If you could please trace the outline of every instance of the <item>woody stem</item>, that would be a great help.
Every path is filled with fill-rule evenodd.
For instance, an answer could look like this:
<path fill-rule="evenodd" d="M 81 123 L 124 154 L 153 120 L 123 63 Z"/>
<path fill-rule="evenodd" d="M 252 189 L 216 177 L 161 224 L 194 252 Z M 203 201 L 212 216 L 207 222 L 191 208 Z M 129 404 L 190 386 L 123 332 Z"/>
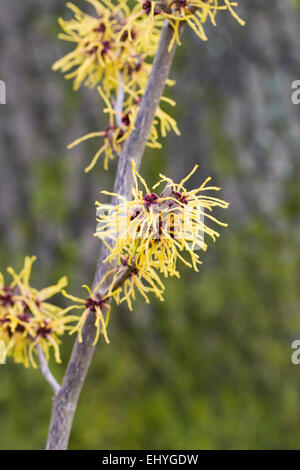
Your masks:
<path fill-rule="evenodd" d="M 40 344 L 37 344 L 35 347 L 37 351 L 39 357 L 40 365 L 40 369 L 42 374 L 46 380 L 50 385 L 54 392 L 54 396 L 55 394 L 56 396 L 60 389 L 60 386 L 53 375 L 50 370 L 46 359 Z"/>

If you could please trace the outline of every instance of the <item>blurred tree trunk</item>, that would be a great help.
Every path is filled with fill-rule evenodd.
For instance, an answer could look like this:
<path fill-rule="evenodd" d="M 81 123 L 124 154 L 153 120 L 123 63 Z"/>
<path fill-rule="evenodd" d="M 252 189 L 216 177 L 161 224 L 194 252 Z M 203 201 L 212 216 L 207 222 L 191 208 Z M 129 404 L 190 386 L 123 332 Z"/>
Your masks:
<path fill-rule="evenodd" d="M 185 31 L 184 44 L 177 56 L 177 69 L 171 74 L 177 78 L 177 87 L 171 92 L 178 102 L 177 115 L 182 138 L 170 137 L 165 148 L 166 164 L 178 178 L 186 171 L 186 162 L 199 160 L 204 177 L 208 174 L 217 177 L 218 184 L 225 186 L 227 199 L 232 201 L 231 212 L 248 217 L 246 213 L 257 208 L 272 217 L 284 197 L 289 180 L 299 173 L 298 149 L 300 141 L 298 108 L 290 103 L 291 82 L 296 79 L 299 68 L 298 47 L 300 40 L 299 15 L 293 2 L 277 0 L 253 0 L 241 3 L 240 10 L 248 25 L 242 29 L 228 14 L 219 14 L 217 28 L 206 26 L 209 41 L 203 44 L 189 32 Z M 0 79 L 7 81 L 7 105 L 1 105 L 0 152 L 2 162 L 0 176 L 0 231 L 3 242 L 11 256 L 15 251 L 32 251 L 32 246 L 47 261 L 51 262 L 58 243 L 68 234 L 82 240 L 82 252 L 89 263 L 93 258 L 95 246 L 85 234 L 94 230 L 92 213 L 77 226 L 76 220 L 81 202 L 94 200 L 102 183 L 107 186 L 106 177 L 100 165 L 93 175 L 87 177 L 82 170 L 92 151 L 86 145 L 68 153 L 65 146 L 74 138 L 99 127 L 96 95 L 85 89 L 75 97 L 61 76 L 50 71 L 52 63 L 68 49 L 56 39 L 56 19 L 59 14 L 68 14 L 60 0 L 43 2 L 36 0 L 0 2 Z M 49 213 L 43 213 L 36 201 L 41 196 L 37 181 L 41 170 L 57 160 L 63 165 L 65 182 L 62 196 L 68 212 L 73 214 L 59 229 Z"/>

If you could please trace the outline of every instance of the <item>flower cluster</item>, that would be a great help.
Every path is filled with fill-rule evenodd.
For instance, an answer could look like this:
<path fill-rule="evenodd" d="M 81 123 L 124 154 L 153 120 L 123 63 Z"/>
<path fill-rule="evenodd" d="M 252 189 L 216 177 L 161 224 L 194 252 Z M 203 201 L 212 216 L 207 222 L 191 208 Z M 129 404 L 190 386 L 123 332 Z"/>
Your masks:
<path fill-rule="evenodd" d="M 108 168 L 109 161 L 121 152 L 122 147 L 134 127 L 140 104 L 152 66 L 152 62 L 157 49 L 163 21 L 168 20 L 174 32 L 170 47 L 176 42 L 180 45 L 180 24 L 187 23 L 202 40 L 207 40 L 203 25 L 209 18 L 215 26 L 215 18 L 218 11 L 227 10 L 242 24 L 244 23 L 238 16 L 233 8 L 237 6 L 236 2 L 226 0 L 221 4 L 219 0 L 184 0 L 138 1 L 134 7 L 130 9 L 129 0 L 85 0 L 94 8 L 94 14 L 85 13 L 72 3 L 67 4 L 74 16 L 71 20 L 58 19 L 63 32 L 58 37 L 75 45 L 75 49 L 54 64 L 53 69 L 62 71 L 68 79 L 74 79 L 74 89 L 77 90 L 83 84 L 91 88 L 97 87 L 105 103 L 104 112 L 109 114 L 109 120 L 105 129 L 90 133 L 74 141 L 68 147 L 72 148 L 83 141 L 99 136 L 104 141 L 85 170 L 87 172 L 93 168 L 102 154 L 104 155 L 104 169 Z M 159 136 L 165 137 L 167 133 L 173 130 L 176 134 L 180 134 L 175 120 L 159 106 L 148 138 L 147 145 L 154 148 L 160 148 Z M 160 100 L 174 106 L 175 102 L 163 96 Z M 172 80 L 167 80 L 167 85 L 175 84 Z M 98 85 L 102 82 L 102 88 Z"/>
<path fill-rule="evenodd" d="M 151 63 L 156 52 L 160 34 L 162 19 L 156 21 L 150 26 L 146 15 L 136 18 L 134 24 L 130 23 L 131 13 L 126 0 L 121 1 L 116 4 L 110 1 L 86 0 L 94 6 L 96 17 L 84 13 L 77 7 L 69 3 L 68 6 L 73 12 L 76 18 L 66 21 L 60 18 L 59 22 L 64 32 L 59 38 L 76 43 L 76 48 L 53 65 L 54 70 L 60 70 L 65 73 L 67 79 L 74 79 L 74 90 L 78 89 L 82 83 L 92 88 L 96 86 L 105 104 L 104 112 L 109 116 L 108 124 L 104 130 L 89 133 L 70 144 L 67 148 L 72 148 L 82 142 L 94 137 L 101 137 L 104 141 L 85 170 L 87 172 L 93 168 L 102 154 L 104 154 L 104 169 L 108 168 L 109 161 L 119 154 L 125 141 L 133 130 L 141 99 L 144 93 L 151 67 Z M 172 130 L 179 135 L 176 122 L 169 114 L 158 107 L 147 144 L 149 147 L 160 148 L 159 134 L 163 137 Z M 163 96 L 162 101 L 174 106 L 176 102 Z M 167 85 L 175 84 L 171 80 L 167 80 Z M 102 87 L 98 86 L 101 80 Z"/>
<path fill-rule="evenodd" d="M 130 19 L 121 31 L 121 35 L 125 31 L 129 32 L 137 20 L 142 17 L 148 16 L 149 24 L 152 25 L 160 18 L 167 19 L 174 31 L 173 36 L 169 46 L 170 51 L 176 41 L 178 45 L 181 45 L 180 36 L 180 25 L 187 24 L 202 41 L 207 41 L 207 37 L 203 25 L 210 20 L 213 25 L 216 26 L 216 16 L 219 11 L 227 11 L 242 25 L 246 24 L 239 16 L 235 10 L 238 5 L 238 2 L 230 0 L 141 0 L 133 10 Z"/>
<path fill-rule="evenodd" d="M 164 175 L 160 175 L 160 181 L 150 189 L 146 182 L 136 170 L 132 161 L 135 185 L 132 191 L 132 201 L 117 194 L 104 191 L 101 193 L 118 198 L 120 202 L 112 207 L 108 205 L 97 202 L 98 210 L 98 224 L 95 236 L 103 241 L 109 250 L 109 254 L 104 262 L 116 263 L 121 271 L 125 266 L 132 266 L 134 274 L 147 281 L 146 287 L 133 276 L 119 288 L 117 296 L 113 292 L 109 293 L 121 301 L 135 298 L 134 287 L 145 293 L 154 292 L 158 298 L 162 298 L 163 286 L 157 272 L 161 273 L 164 277 L 173 276 L 179 277 L 178 262 L 182 261 L 185 265 L 198 271 L 198 266 L 201 262 L 198 251 L 207 249 L 206 234 L 214 241 L 219 237 L 219 233 L 206 222 L 210 221 L 221 226 L 227 226 L 211 214 L 214 208 L 228 208 L 228 203 L 216 197 L 207 194 L 211 191 L 217 191 L 221 188 L 208 185 L 210 178 L 206 179 L 199 188 L 190 191 L 186 189 L 185 183 L 197 169 L 197 165 L 180 183 L 175 183 Z M 164 185 L 160 195 L 156 193 L 158 187 Z"/>
<path fill-rule="evenodd" d="M 167 20 L 173 32 L 169 47 L 169 52 L 176 42 L 180 46 L 181 25 L 186 24 L 203 40 L 207 40 L 203 25 L 209 21 L 215 26 L 217 12 L 228 11 L 241 25 L 245 24 L 236 13 L 237 2 L 232 0 L 140 0 L 135 3 L 129 0 L 86 0 L 94 9 L 94 14 L 87 14 L 71 3 L 67 4 L 75 16 L 69 20 L 58 20 L 63 31 L 59 38 L 75 44 L 75 49 L 54 64 L 54 70 L 61 70 L 68 79 L 73 79 L 75 91 L 82 85 L 97 89 L 104 103 L 103 112 L 109 116 L 106 128 L 92 132 L 74 141 L 69 149 L 91 138 L 103 138 L 102 144 L 85 170 L 87 172 L 94 168 L 100 156 L 104 154 L 104 168 L 108 169 L 109 161 L 119 155 L 125 142 L 134 129 L 142 98 L 145 92 L 154 57 L 158 46 L 162 25 Z M 150 189 L 133 165 L 134 186 L 131 201 L 120 195 L 103 191 L 107 195 L 117 198 L 119 202 L 113 206 L 98 203 L 98 225 L 95 236 L 102 240 L 109 250 L 105 262 L 109 262 L 112 267 L 93 290 L 85 286 L 89 293 L 87 300 L 75 297 L 63 291 L 64 295 L 76 303 L 68 308 L 82 309 L 82 314 L 78 323 L 69 333 L 77 332 L 82 342 L 82 329 L 87 318 L 94 317 L 96 329 L 95 345 L 101 333 L 108 343 L 107 329 L 112 300 L 119 304 L 125 301 L 130 309 L 138 291 L 148 303 L 150 293 L 163 301 L 164 285 L 160 277 L 179 276 L 178 265 L 180 261 L 196 271 L 201 263 L 198 251 L 207 249 L 205 235 L 215 240 L 219 235 L 218 231 L 208 225 L 207 221 L 224 226 L 212 213 L 215 208 L 228 208 L 228 203 L 208 193 L 221 189 L 209 185 L 210 178 L 206 179 L 201 186 L 193 190 L 186 190 L 185 183 L 196 172 L 197 166 L 179 183 L 175 183 L 164 175 L 160 175 L 160 181 Z M 162 107 L 163 102 L 174 107 L 175 101 L 162 96 L 146 144 L 151 147 L 160 148 L 160 136 L 165 137 L 170 130 L 179 134 L 176 122 Z M 165 83 L 170 86 L 175 83 L 168 79 Z"/>
<path fill-rule="evenodd" d="M 64 277 L 59 280 L 57 284 L 40 290 L 34 289 L 29 283 L 32 265 L 36 258 L 34 257 L 26 257 L 23 268 L 20 273 L 16 273 L 10 266 L 7 270 L 13 280 L 8 284 L 5 283 L 4 277 L 0 272 L 0 340 L 4 343 L 6 351 L 6 355 L 14 357 L 15 362 L 21 363 L 26 367 L 32 366 L 37 367 L 34 357 L 36 351 L 35 347 L 39 344 L 48 361 L 49 359 L 49 349 L 53 348 L 55 358 L 57 362 L 61 362 L 60 357 L 58 336 L 64 335 L 62 334 L 71 327 L 68 324 L 78 318 L 67 314 L 69 309 L 63 310 L 55 305 L 48 303 L 48 299 L 61 291 L 67 284 L 67 279 Z"/>
<path fill-rule="evenodd" d="M 219 233 L 207 224 L 207 220 L 224 227 L 228 226 L 212 215 L 213 208 L 227 208 L 228 204 L 224 200 L 206 194 L 210 191 L 217 191 L 221 188 L 208 185 L 210 178 L 206 179 L 199 188 L 188 191 L 185 186 L 186 181 L 196 172 L 197 166 L 179 183 L 161 174 L 160 179 L 150 190 L 146 182 L 136 170 L 132 160 L 132 169 L 135 186 L 132 191 L 133 200 L 129 200 L 117 194 L 105 191 L 101 193 L 120 199 L 117 205 L 108 205 L 97 202 L 98 210 L 98 224 L 95 236 L 103 241 L 109 251 L 109 256 L 103 261 L 110 263 L 112 267 L 92 291 L 88 286 L 84 286 L 90 294 L 86 300 L 70 295 L 63 291 L 63 294 L 76 304 L 68 308 L 82 309 L 83 313 L 79 321 L 70 333 L 78 332 L 80 343 L 82 339 L 82 329 L 88 316 L 93 315 L 95 319 L 96 332 L 94 345 L 98 340 L 101 333 L 108 344 L 107 327 L 110 315 L 112 299 L 117 305 L 125 301 L 130 309 L 138 291 L 148 304 L 149 294 L 153 294 L 162 302 L 165 287 L 160 277 L 174 276 L 179 277 L 178 262 L 182 261 L 185 265 L 198 271 L 198 266 L 201 262 L 197 251 L 208 249 L 205 240 L 206 235 L 215 240 L 219 237 Z M 159 196 L 153 191 L 163 184 L 163 189 Z"/>

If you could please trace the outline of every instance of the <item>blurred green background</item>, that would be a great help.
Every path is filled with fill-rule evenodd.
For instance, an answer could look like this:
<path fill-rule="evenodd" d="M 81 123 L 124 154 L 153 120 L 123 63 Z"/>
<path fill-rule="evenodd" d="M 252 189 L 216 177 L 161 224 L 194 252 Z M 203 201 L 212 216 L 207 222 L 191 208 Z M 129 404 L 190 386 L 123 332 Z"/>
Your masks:
<path fill-rule="evenodd" d="M 80 399 L 70 442 L 70 449 L 280 449 L 300 448 L 300 367 L 291 364 L 291 342 L 300 338 L 300 201 L 299 124 L 300 108 L 291 104 L 291 82 L 300 78 L 299 56 L 300 18 L 297 3 L 289 0 L 251 0 L 241 2 L 240 13 L 248 22 L 243 29 L 228 15 L 219 15 L 218 28 L 207 27 L 209 41 L 203 44 L 187 30 L 184 35 L 184 46 L 178 50 L 171 76 L 178 84 L 169 93 L 177 102 L 175 113 L 182 136 L 168 136 L 161 151 L 146 151 L 141 171 L 153 183 L 161 170 L 178 181 L 197 163 L 201 166 L 190 185 L 197 185 L 209 175 L 222 189 L 222 197 L 231 203 L 229 210 L 220 215 L 230 224 L 216 244 L 211 244 L 199 274 L 182 269 L 181 280 L 167 280 L 164 304 L 153 299 L 151 306 L 137 300 L 135 311 L 114 308 L 109 329 L 111 345 L 100 343 Z M 81 295 L 80 284 L 92 282 L 99 245 L 92 235 L 95 228 L 95 202 L 101 189 L 112 189 L 115 165 L 106 174 L 100 163 L 92 173 L 85 175 L 83 170 L 98 146 L 95 140 L 69 151 L 65 146 L 77 137 L 105 125 L 96 91 L 82 90 L 75 95 L 62 76 L 51 71 L 51 64 L 69 49 L 57 39 L 57 16 L 68 15 L 62 0 L 2 0 L 0 4 L 0 78 L 7 82 L 7 104 L 0 107 L 0 271 L 10 264 L 20 268 L 25 254 L 36 254 L 38 258 L 32 279 L 39 288 L 65 274 L 69 277 L 69 290 Z M 38 449 L 44 447 L 51 408 L 51 390 L 38 371 L 26 370 L 9 360 L 0 370 L 0 449 Z M 61 379 L 75 338 L 66 338 L 63 350 L 63 365 L 50 364 Z"/>

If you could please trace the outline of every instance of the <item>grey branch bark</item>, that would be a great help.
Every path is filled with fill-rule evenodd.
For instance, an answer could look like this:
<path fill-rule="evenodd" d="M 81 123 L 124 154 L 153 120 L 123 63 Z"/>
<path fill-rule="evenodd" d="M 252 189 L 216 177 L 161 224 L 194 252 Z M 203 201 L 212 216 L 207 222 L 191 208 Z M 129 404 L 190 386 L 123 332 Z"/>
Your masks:
<path fill-rule="evenodd" d="M 46 359 L 42 349 L 40 345 L 38 344 L 37 343 L 36 348 L 39 357 L 40 365 L 40 369 L 42 374 L 46 380 L 50 385 L 54 392 L 55 397 L 59 391 L 60 387 L 59 383 L 57 381 L 53 375 L 50 370 Z"/>
<path fill-rule="evenodd" d="M 114 191 L 126 197 L 130 196 L 132 185 L 131 158 L 135 161 L 137 170 L 141 163 L 142 157 L 157 107 L 159 103 L 171 66 L 176 46 L 175 44 L 170 54 L 168 50 L 173 33 L 173 31 L 166 21 L 163 27 L 159 44 L 144 95 L 141 102 L 134 129 L 126 143 L 120 155 L 114 187 Z M 93 355 L 95 348 L 92 344 L 95 336 L 94 318 L 89 314 L 82 331 L 83 343 L 76 340 L 68 366 L 60 389 L 54 400 L 46 450 L 60 450 L 67 449 L 73 420 L 81 390 L 85 380 Z M 103 244 L 102 246 L 93 285 L 94 289 L 96 287 L 109 268 L 108 263 L 102 264 L 107 252 Z"/>

